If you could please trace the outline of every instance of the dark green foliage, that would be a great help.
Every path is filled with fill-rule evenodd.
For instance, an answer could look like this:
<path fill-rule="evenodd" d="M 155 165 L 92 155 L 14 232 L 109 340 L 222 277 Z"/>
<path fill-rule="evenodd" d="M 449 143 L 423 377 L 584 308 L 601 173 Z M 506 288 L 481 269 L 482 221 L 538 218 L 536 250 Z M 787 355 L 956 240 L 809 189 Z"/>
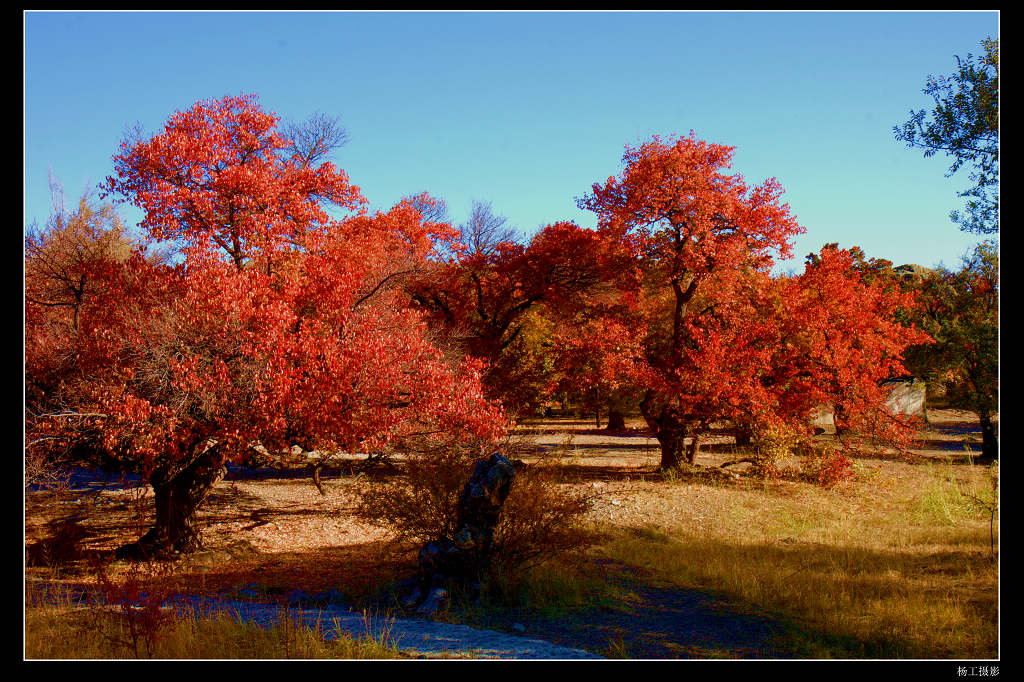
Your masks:
<path fill-rule="evenodd" d="M 966 212 L 952 211 L 951 218 L 962 230 L 980 233 L 997 233 L 999 229 L 998 175 L 999 137 L 998 39 L 981 41 L 986 54 L 979 58 L 969 54 L 965 60 L 957 57 L 958 73 L 954 76 L 929 76 L 923 92 L 934 98 L 935 106 L 929 117 L 925 110 L 911 111 L 911 118 L 901 126 L 893 127 L 896 139 L 906 142 L 909 147 L 924 148 L 924 157 L 930 157 L 940 150 L 954 158 L 946 177 L 953 176 L 964 164 L 973 167 L 969 178 L 976 184 L 958 195 L 967 199 Z"/>

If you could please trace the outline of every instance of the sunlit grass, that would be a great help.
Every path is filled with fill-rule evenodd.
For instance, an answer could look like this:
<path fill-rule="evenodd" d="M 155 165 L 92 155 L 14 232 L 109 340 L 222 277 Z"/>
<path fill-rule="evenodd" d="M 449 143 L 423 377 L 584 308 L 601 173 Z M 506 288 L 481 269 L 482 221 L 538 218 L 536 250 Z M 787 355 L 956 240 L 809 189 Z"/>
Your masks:
<path fill-rule="evenodd" d="M 703 500 L 716 522 L 696 531 L 684 524 L 619 531 L 602 549 L 610 558 L 649 569 L 661 579 L 682 586 L 713 591 L 734 602 L 773 613 L 792 625 L 781 645 L 805 657 L 902 658 L 996 657 L 998 634 L 998 564 L 990 548 L 988 512 L 977 503 L 989 485 L 984 470 L 959 469 L 955 478 L 950 467 L 923 467 L 914 481 L 878 491 L 878 481 L 851 484 L 842 490 L 829 491 L 796 485 L 789 496 L 753 489 L 705 488 Z M 885 503 L 869 504 L 868 495 L 888 497 Z"/>
<path fill-rule="evenodd" d="M 65 595 L 51 595 L 47 598 L 37 594 L 27 598 L 25 617 L 25 659 L 126 659 L 143 658 L 166 659 L 392 659 L 410 657 L 393 646 L 387 631 L 351 637 L 329 622 L 308 627 L 292 619 L 284 609 L 279 619 L 269 626 L 239 620 L 227 612 L 198 617 L 186 613 L 177 615 L 160 629 L 152 645 L 133 635 L 127 617 L 116 611 L 84 605 Z"/>

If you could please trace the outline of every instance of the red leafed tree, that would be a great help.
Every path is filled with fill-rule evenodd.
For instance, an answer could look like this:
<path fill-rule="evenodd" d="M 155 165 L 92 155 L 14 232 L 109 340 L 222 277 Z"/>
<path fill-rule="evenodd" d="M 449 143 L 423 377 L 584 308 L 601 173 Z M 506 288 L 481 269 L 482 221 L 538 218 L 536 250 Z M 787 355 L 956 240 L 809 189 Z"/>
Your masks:
<path fill-rule="evenodd" d="M 903 374 L 899 354 L 908 343 L 920 342 L 920 336 L 895 321 L 895 310 L 912 302 L 860 281 L 848 252 L 823 251 L 821 264 L 794 280 L 774 280 L 769 274 L 774 254 L 789 257 L 792 238 L 803 230 L 780 200 L 783 190 L 774 179 L 749 188 L 740 175 L 727 174 L 734 148 L 699 141 L 692 135 L 663 141 L 658 137 L 625 151 L 623 173 L 597 185 L 579 204 L 598 213 L 600 232 L 632 248 L 642 276 L 632 312 L 643 316 L 645 335 L 634 374 L 642 390 L 641 412 L 660 442 L 662 468 L 677 468 L 684 462 L 695 463 L 701 439 L 716 421 L 727 419 L 742 423 L 785 424 L 799 428 L 815 405 L 826 402 L 842 405 L 849 419 L 857 420 L 884 403 L 877 379 Z"/>
<path fill-rule="evenodd" d="M 383 213 L 332 220 L 322 206 L 325 200 L 350 209 L 361 209 L 360 191 L 328 162 L 314 169 L 298 157 L 277 154 L 289 144 L 275 134 L 276 117 L 263 111 L 252 97 L 229 98 L 197 105 L 172 117 L 161 134 L 123 147 L 106 187 L 146 210 L 143 226 L 153 239 L 175 238 L 183 244 L 184 263 L 174 266 L 152 265 L 137 257 L 98 273 L 110 294 L 82 314 L 86 330 L 82 358 L 84 377 L 75 410 L 92 415 L 105 456 L 144 471 L 156 494 L 156 523 L 139 541 L 121 549 L 122 556 L 154 555 L 193 550 L 200 546 L 194 512 L 230 461 L 248 462 L 256 449 L 270 458 L 296 444 L 305 450 L 367 452 L 425 446 L 424 440 L 495 442 L 506 426 L 501 410 L 483 399 L 476 364 L 468 361 L 455 366 L 430 342 L 421 316 L 411 309 L 403 286 L 432 255 L 436 241 L 454 238 L 449 227 L 426 223 L 408 200 Z"/>
<path fill-rule="evenodd" d="M 638 385 L 644 369 L 638 358 L 642 357 L 643 330 L 642 323 L 626 324 L 617 316 L 586 311 L 582 314 L 560 322 L 554 335 L 554 363 L 560 379 L 558 387 L 560 391 L 577 398 L 582 406 L 595 414 L 596 427 L 600 428 L 601 409 L 608 407 L 608 430 L 625 429 L 624 416 L 619 406 L 638 401 Z"/>
<path fill-rule="evenodd" d="M 772 250 L 789 255 L 790 239 L 802 230 L 779 199 L 783 190 L 774 179 L 749 189 L 741 176 L 725 174 L 731 163 L 733 148 L 699 141 L 692 133 L 689 137 L 665 140 L 656 137 L 636 147 L 626 147 L 623 173 L 593 186 L 591 193 L 580 201 L 580 206 L 597 212 L 600 230 L 634 247 L 648 290 L 645 304 L 649 312 L 648 335 L 645 345 L 646 384 L 640 411 L 655 431 L 662 450 L 662 467 L 673 468 L 696 457 L 695 445 L 718 411 L 719 402 L 727 402 L 735 386 L 719 381 L 730 374 L 722 352 L 735 350 L 735 346 L 724 343 L 725 318 L 730 313 L 728 292 L 736 275 L 750 269 L 766 269 L 771 263 Z M 691 452 L 685 452 L 687 437 L 691 438 Z"/>
<path fill-rule="evenodd" d="M 915 438 L 917 423 L 912 416 L 891 413 L 885 406 L 889 391 L 881 385 L 885 380 L 908 376 L 903 354 L 911 347 L 933 342 L 927 334 L 908 322 L 909 315 L 918 305 L 917 295 L 885 278 L 872 276 L 857 265 L 861 251 L 855 247 L 848 250 L 829 245 L 808 259 L 804 272 L 797 277 L 780 279 L 776 283 L 776 297 L 782 308 L 775 317 L 778 331 L 770 370 L 762 381 L 777 398 L 776 412 L 803 420 L 816 405 L 832 404 L 838 423 L 850 436 L 849 445 L 855 448 L 863 436 L 870 435 L 873 439 L 903 448 Z"/>
<path fill-rule="evenodd" d="M 527 314 L 542 308 L 565 316 L 605 288 L 606 273 L 609 269 L 609 256 L 598 234 L 569 222 L 560 222 L 546 226 L 525 245 L 503 241 L 485 250 L 466 251 L 445 263 L 440 264 L 418 281 L 414 291 L 414 298 L 431 316 L 436 326 L 456 338 L 468 354 L 488 363 L 484 379 L 489 396 L 503 401 L 511 411 L 520 411 L 536 405 L 543 389 L 525 390 L 528 385 L 542 386 L 545 382 L 524 375 L 524 355 L 531 355 L 535 349 L 523 348 L 531 321 Z"/>
<path fill-rule="evenodd" d="M 116 175 L 106 179 L 105 192 L 126 197 L 146 213 L 140 225 L 154 239 L 178 239 L 189 243 L 204 242 L 220 248 L 239 269 L 252 258 L 280 252 L 290 245 L 300 244 L 305 230 L 328 223 L 324 201 L 348 209 L 357 209 L 365 202 L 356 186 L 351 185 L 346 174 L 327 161 L 314 168 L 298 153 L 283 159 L 278 151 L 292 147 L 291 142 L 275 133 L 279 118 L 261 108 L 253 96 L 229 97 L 200 103 L 171 117 L 163 132 L 147 140 L 126 140 L 113 160 Z"/>

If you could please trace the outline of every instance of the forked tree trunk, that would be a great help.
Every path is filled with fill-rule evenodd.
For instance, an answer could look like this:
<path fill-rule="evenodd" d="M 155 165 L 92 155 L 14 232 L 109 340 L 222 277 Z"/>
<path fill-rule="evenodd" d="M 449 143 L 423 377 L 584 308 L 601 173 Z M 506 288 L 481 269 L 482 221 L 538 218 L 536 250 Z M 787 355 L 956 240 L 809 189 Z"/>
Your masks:
<path fill-rule="evenodd" d="M 155 521 L 153 527 L 137 541 L 121 547 L 116 552 L 117 558 L 132 559 L 161 559 L 184 553 L 191 553 L 202 548 L 196 514 L 198 508 L 208 495 L 213 486 L 226 475 L 226 467 L 219 460 L 213 448 L 196 457 L 192 463 L 170 475 L 158 472 L 151 476 L 150 481 L 155 493 Z"/>

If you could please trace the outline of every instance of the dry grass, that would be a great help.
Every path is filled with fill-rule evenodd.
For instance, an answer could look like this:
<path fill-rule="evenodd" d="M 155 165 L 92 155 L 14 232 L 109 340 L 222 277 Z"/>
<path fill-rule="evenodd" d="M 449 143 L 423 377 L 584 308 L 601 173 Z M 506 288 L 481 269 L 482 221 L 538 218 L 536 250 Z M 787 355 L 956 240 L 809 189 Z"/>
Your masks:
<path fill-rule="evenodd" d="M 676 514 L 622 528 L 602 550 L 610 558 L 649 569 L 662 580 L 679 586 L 712 590 L 732 600 L 772 612 L 793 622 L 792 637 L 783 647 L 812 658 L 986 658 L 998 655 L 998 561 L 990 546 L 989 513 L 973 501 L 991 493 L 986 468 L 867 462 L 858 480 L 827 490 L 804 484 L 782 482 L 721 487 L 693 485 L 645 486 L 636 503 L 641 508 L 655 496 Z"/>
<path fill-rule="evenodd" d="M 132 616 L 111 608 L 84 604 L 65 594 L 45 594 L 31 590 L 26 598 L 25 627 L 30 636 L 25 641 L 25 658 L 34 660 L 83 659 L 391 659 L 411 657 L 393 646 L 386 633 L 353 638 L 327 622 L 308 627 L 290 618 L 287 610 L 282 610 L 281 617 L 270 627 L 239 620 L 226 613 L 202 617 L 170 613 L 151 643 L 133 630 Z"/>
<path fill-rule="evenodd" d="M 639 567 L 657 583 L 710 591 L 734 605 L 771 613 L 790 625 L 780 648 L 809 658 L 998 658 L 998 516 L 994 514 L 993 468 L 974 465 L 964 455 L 963 444 L 977 433 L 964 416 L 945 410 L 935 416 L 920 462 L 867 458 L 855 460 L 855 478 L 828 489 L 794 479 L 762 480 L 735 466 L 739 476 L 657 475 L 657 443 L 639 427 L 614 435 L 594 431 L 591 420 L 554 420 L 522 426 L 516 456 L 558 464 L 565 488 L 596 498 L 584 521 L 600 540 L 586 555 Z M 337 589 L 354 605 L 377 603 L 390 584 L 415 570 L 412 556 L 396 552 L 383 530 L 360 523 L 353 515 L 356 494 L 367 478 L 332 476 L 324 498 L 307 479 L 271 478 L 222 483 L 204 514 L 207 543 L 214 548 L 247 542 L 253 553 L 182 566 L 175 580 L 192 593 L 228 593 L 254 583 L 270 598 L 295 590 Z M 125 491 L 98 492 L 85 504 L 69 498 L 47 505 L 33 497 L 26 500 L 27 544 L 40 543 L 67 517 L 89 532 L 74 543 L 39 544 L 41 557 L 54 546 L 77 556 L 108 550 L 142 533 L 150 499 Z M 485 587 L 486 605 L 549 610 L 576 609 L 618 598 L 596 575 L 569 561 L 542 564 L 526 575 L 495 575 Z M 89 574 L 75 560 L 27 569 L 29 575 L 89 582 Z M 739 454 L 726 437 L 710 440 L 698 462 L 717 466 Z M 31 621 L 29 641 L 42 641 L 46 616 Z M 377 486 L 400 481 L 400 472 L 372 474 Z M 472 622 L 478 615 L 468 606 L 447 616 Z M 629 656 L 623 642 L 608 642 L 606 654 Z"/>

